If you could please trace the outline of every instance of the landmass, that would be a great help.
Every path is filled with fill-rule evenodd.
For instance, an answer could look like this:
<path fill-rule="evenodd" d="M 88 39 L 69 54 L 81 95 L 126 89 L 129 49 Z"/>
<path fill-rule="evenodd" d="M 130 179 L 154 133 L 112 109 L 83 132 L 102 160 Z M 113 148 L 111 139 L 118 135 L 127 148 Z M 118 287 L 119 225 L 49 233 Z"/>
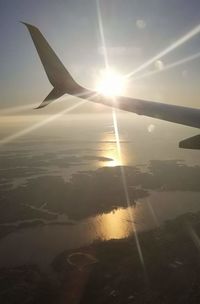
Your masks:
<path fill-rule="evenodd" d="M 69 251 L 65 251 L 57 256 L 52 263 L 51 273 L 43 273 L 36 265 L 29 265 L 13 268 L 0 268 L 0 302 L 5 304 L 32 303 L 57 303 L 84 304 L 97 303 L 106 304 L 153 303 L 163 304 L 176 303 L 189 304 L 200 303 L 200 253 L 199 249 L 200 221 L 200 213 L 189 213 L 167 222 L 159 228 L 139 233 L 138 237 L 140 243 L 144 264 L 140 260 L 134 236 L 121 240 L 113 240 L 102 242 L 96 242 L 90 246 Z"/>
<path fill-rule="evenodd" d="M 66 224 L 100 214 L 109 212 L 119 207 L 126 208 L 127 204 L 122 180 L 121 167 L 103 167 L 96 170 L 82 171 L 73 174 L 67 182 L 60 176 L 46 174 L 37 176 L 26 176 L 28 168 L 20 168 L 26 171 L 24 183 L 16 187 L 9 186 L 8 182 L 10 179 L 13 168 L 1 169 L 8 173 L 2 177 L 3 181 L 0 188 L 0 237 L 18 228 L 33 225 L 60 223 Z M 163 161 L 153 160 L 146 167 L 136 166 L 124 166 L 123 169 L 125 173 L 127 186 L 131 205 L 135 205 L 139 199 L 147 197 L 151 191 L 200 191 L 200 166 L 189 166 L 177 160 L 169 161 Z M 59 218 L 64 215 L 69 219 L 61 222 Z M 90 159 L 94 156 L 85 156 L 81 159 Z M 59 166 L 61 161 L 65 163 L 65 159 L 59 159 Z M 38 171 L 44 170 L 43 165 Z M 20 221 L 20 225 L 15 224 Z M 34 171 L 36 169 L 32 164 Z"/>

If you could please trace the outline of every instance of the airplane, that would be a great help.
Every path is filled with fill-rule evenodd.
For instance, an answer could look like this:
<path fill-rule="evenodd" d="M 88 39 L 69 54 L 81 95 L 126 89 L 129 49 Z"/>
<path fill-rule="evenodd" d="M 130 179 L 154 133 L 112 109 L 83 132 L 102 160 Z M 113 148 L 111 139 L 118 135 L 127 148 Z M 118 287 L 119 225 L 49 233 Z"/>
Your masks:
<path fill-rule="evenodd" d="M 100 94 L 96 92 L 81 86 L 75 81 L 67 70 L 42 34 L 37 27 L 21 21 L 27 28 L 31 36 L 39 56 L 48 78 L 53 87 L 52 91 L 49 94 L 37 108 L 37 109 L 45 107 L 50 103 L 59 98 L 64 94 L 68 94 L 97 103 L 116 108 L 126 111 L 163 120 L 188 126 L 200 129 L 200 109 L 168 104 L 138 99 L 122 96 L 117 96 L 114 98 Z M 185 139 L 179 142 L 179 147 L 186 149 L 200 149 L 200 135 L 195 135 L 195 136 Z"/>

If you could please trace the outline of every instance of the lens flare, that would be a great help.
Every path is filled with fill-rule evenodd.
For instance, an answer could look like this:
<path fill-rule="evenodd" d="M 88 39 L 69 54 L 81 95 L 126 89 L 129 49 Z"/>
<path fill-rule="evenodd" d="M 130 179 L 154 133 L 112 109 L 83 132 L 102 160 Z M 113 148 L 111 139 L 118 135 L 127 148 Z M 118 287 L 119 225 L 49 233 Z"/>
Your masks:
<path fill-rule="evenodd" d="M 167 71 L 171 69 L 187 63 L 197 59 L 200 58 L 200 52 L 199 52 L 195 54 L 194 54 L 176 61 L 164 66 L 162 69 L 158 70 L 154 70 L 133 78 L 134 80 L 138 80 L 154 75 L 162 72 Z"/>
<path fill-rule="evenodd" d="M 106 70 L 107 69 L 109 65 L 108 66 L 108 61 L 107 50 L 106 45 L 104 32 L 102 20 L 101 10 L 99 0 L 96 0 L 97 12 L 97 16 L 99 28 L 100 35 L 102 46 L 103 53 L 105 65 Z"/>
<path fill-rule="evenodd" d="M 99 94 L 110 97 L 117 96 L 124 94 L 125 86 L 125 79 L 120 74 L 109 68 L 108 69 L 102 70 L 100 71 L 101 76 L 98 82 L 97 81 L 96 89 Z"/>
<path fill-rule="evenodd" d="M 125 171 L 123 166 L 120 167 L 121 172 L 122 182 L 124 190 L 126 201 L 127 203 L 130 220 L 132 224 L 132 228 L 134 233 L 135 239 L 136 244 L 140 260 L 141 264 L 142 265 L 145 277 L 146 280 L 147 278 L 147 277 L 145 265 L 142 251 L 139 240 L 137 231 L 135 225 L 135 223 L 133 215 L 131 211 L 131 203 L 130 199 L 129 194 L 126 177 Z M 120 161 L 121 160 L 122 160 L 121 148 L 120 143 L 119 133 L 117 120 L 116 113 L 114 109 L 112 109 L 113 123 L 116 141 L 117 149 Z"/>
<path fill-rule="evenodd" d="M 165 49 L 144 63 L 133 71 L 126 75 L 125 77 L 129 78 L 133 76 L 137 73 L 141 71 L 162 58 L 163 57 L 184 44 L 195 36 L 200 33 L 200 24 L 199 24 L 190 31 L 176 41 Z"/>
<path fill-rule="evenodd" d="M 11 107 L 0 109 L 0 116 L 9 115 L 11 115 L 24 112 L 31 110 L 36 107 L 36 104 L 31 104 L 27 105 L 20 105 L 15 107 Z"/>
<path fill-rule="evenodd" d="M 83 104 L 87 102 L 86 101 L 82 101 L 78 103 L 56 114 L 47 118 L 47 119 L 41 121 L 41 122 L 34 124 L 31 126 L 27 128 L 16 133 L 6 137 L 0 140 L 0 146 L 4 145 L 10 142 L 27 134 L 33 131 L 38 129 L 43 126 L 56 119 L 65 114 L 70 112 Z"/>
<path fill-rule="evenodd" d="M 109 67 L 105 39 L 103 28 L 101 12 L 99 2 L 99 0 L 96 0 L 97 6 L 97 13 L 98 17 L 99 27 L 104 53 L 104 57 L 105 67 L 107 71 Z M 142 251 L 137 233 L 137 231 L 134 223 L 133 216 L 132 212 L 128 212 L 132 223 L 133 233 L 134 231 L 135 240 L 141 264 L 144 272 L 144 276 L 147 281 L 146 267 L 145 269 L 145 266 Z M 120 163 L 122 163 L 122 159 L 120 143 L 118 128 L 116 114 L 114 108 L 112 111 L 113 119 L 113 123 L 116 141 L 117 149 L 118 153 L 118 157 L 120 161 Z M 122 182 L 125 194 L 125 198 L 127 203 L 128 208 L 130 205 L 130 200 L 128 190 L 125 173 L 123 166 L 120 166 L 121 170 Z M 115 99 L 113 96 L 113 101 L 115 101 Z"/>

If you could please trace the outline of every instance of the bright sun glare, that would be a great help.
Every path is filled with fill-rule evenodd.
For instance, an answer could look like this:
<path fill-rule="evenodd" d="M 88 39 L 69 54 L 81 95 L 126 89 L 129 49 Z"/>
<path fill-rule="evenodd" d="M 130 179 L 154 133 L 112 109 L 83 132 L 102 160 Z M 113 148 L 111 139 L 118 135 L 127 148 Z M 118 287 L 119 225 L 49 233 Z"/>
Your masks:
<path fill-rule="evenodd" d="M 103 95 L 111 97 L 122 95 L 124 95 L 123 94 L 125 90 L 125 78 L 121 75 L 115 71 L 111 69 L 100 70 L 100 77 L 97 83 L 97 85 L 96 87 L 98 92 Z"/>

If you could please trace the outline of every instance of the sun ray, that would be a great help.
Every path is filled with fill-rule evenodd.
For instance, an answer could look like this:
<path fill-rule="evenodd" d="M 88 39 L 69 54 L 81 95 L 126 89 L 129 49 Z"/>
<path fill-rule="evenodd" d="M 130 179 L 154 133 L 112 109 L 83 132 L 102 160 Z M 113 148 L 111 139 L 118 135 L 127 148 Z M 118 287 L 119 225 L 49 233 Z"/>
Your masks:
<path fill-rule="evenodd" d="M 29 110 L 31 110 L 31 111 L 37 107 L 39 105 L 36 103 L 32 103 L 34 104 L 26 104 L 13 107 L 9 107 L 0 109 L 0 116 L 10 115 L 25 112 Z M 57 98 L 56 103 L 60 102 L 64 100 L 66 100 L 66 95 L 62 95 L 58 100 Z M 80 97 L 87 93 L 80 93 L 82 94 L 77 94 L 73 96 Z M 69 96 L 68 96 L 67 99 L 71 97 Z"/>
<path fill-rule="evenodd" d="M 35 108 L 36 104 L 31 104 L 27 105 L 27 104 L 25 105 L 21 105 L 13 107 L 11 107 L 0 109 L 0 116 L 15 114 L 20 112 L 20 113 L 24 112 L 28 110 L 33 110 L 31 109 Z"/>
<path fill-rule="evenodd" d="M 199 252 L 200 254 L 200 239 L 197 233 L 189 222 L 187 222 L 186 225 L 186 227 L 191 238 L 194 244 Z"/>
<path fill-rule="evenodd" d="M 146 200 L 147 201 L 147 205 L 154 221 L 156 225 L 156 227 L 159 227 L 160 226 L 158 218 L 156 213 L 148 197 Z"/>
<path fill-rule="evenodd" d="M 197 25 L 197 26 L 180 38 L 175 42 L 159 53 L 141 65 L 133 71 L 124 76 L 127 78 L 129 78 L 133 76 L 137 73 L 148 67 L 149 65 L 153 64 L 156 60 L 160 59 L 171 52 L 184 44 L 195 36 L 199 34 L 200 32 L 200 24 Z"/>
<path fill-rule="evenodd" d="M 146 280 L 147 278 L 146 270 L 145 266 L 144 259 L 138 236 L 138 235 L 135 224 L 133 215 L 131 211 L 131 203 L 130 199 L 129 194 L 126 177 L 125 171 L 123 165 L 120 167 L 121 174 L 125 197 L 128 208 L 129 217 L 132 224 L 132 228 L 134 233 L 135 240 L 139 256 L 141 264 L 142 265 L 145 277 Z M 122 165 L 122 156 L 120 142 L 119 131 L 118 126 L 116 113 L 114 108 L 113 107 L 112 112 L 113 124 L 116 141 L 118 156 L 119 160 L 120 158 L 120 162 Z"/>
<path fill-rule="evenodd" d="M 197 53 L 192 55 L 179 60 L 175 62 L 169 64 L 163 67 L 162 69 L 158 70 L 151 71 L 137 77 L 134 77 L 133 80 L 140 80 L 147 77 L 163 72 L 164 72 L 173 68 L 189 62 L 194 60 L 200 58 L 200 52 Z"/>
<path fill-rule="evenodd" d="M 108 59 L 106 46 L 104 33 L 102 21 L 101 11 L 100 7 L 99 0 L 96 1 L 97 5 L 97 11 L 99 27 L 100 34 L 102 42 L 103 51 L 104 57 L 105 67 L 107 71 L 110 69 Z M 137 248 L 139 256 L 144 272 L 145 279 L 147 278 L 144 260 L 140 244 L 136 228 L 134 222 L 133 216 L 131 212 L 129 212 L 129 215 L 131 220 Z M 112 109 L 112 113 L 114 130 L 116 141 L 118 156 L 120 162 L 122 165 L 122 159 L 120 143 L 116 114 L 114 109 Z M 127 206 L 130 207 L 130 200 L 128 190 L 125 173 L 123 166 L 120 166 L 121 174 L 122 178 L 122 182 L 124 190 L 126 202 L 127 202 Z"/>
<path fill-rule="evenodd" d="M 100 2 L 99 1 L 101 0 L 96 0 L 97 9 L 97 13 L 99 29 L 101 40 L 102 45 L 102 49 L 104 57 L 105 68 L 107 69 L 109 68 L 108 59 L 107 50 L 106 45 L 104 32 L 102 20 L 101 10 L 100 6 Z"/>
<path fill-rule="evenodd" d="M 0 146 L 4 145 L 10 142 L 27 134 L 43 126 L 65 114 L 70 112 L 82 105 L 86 103 L 87 101 L 83 100 L 85 101 L 81 101 L 70 107 L 49 117 L 46 119 L 29 127 L 14 134 L 8 136 L 0 140 Z M 82 94 L 76 95 L 79 96 L 84 95 L 84 93 Z M 95 93 L 94 97 L 96 95 Z M 71 98 L 71 96 L 68 97 Z"/>
<path fill-rule="evenodd" d="M 77 104 L 58 113 L 51 116 L 46 119 L 27 128 L 16 133 L 6 137 L 0 140 L 0 146 L 1 146 L 10 142 L 31 132 L 38 129 L 43 126 L 47 124 L 65 114 L 70 112 L 76 108 L 86 102 L 84 101 L 82 101 Z"/>

